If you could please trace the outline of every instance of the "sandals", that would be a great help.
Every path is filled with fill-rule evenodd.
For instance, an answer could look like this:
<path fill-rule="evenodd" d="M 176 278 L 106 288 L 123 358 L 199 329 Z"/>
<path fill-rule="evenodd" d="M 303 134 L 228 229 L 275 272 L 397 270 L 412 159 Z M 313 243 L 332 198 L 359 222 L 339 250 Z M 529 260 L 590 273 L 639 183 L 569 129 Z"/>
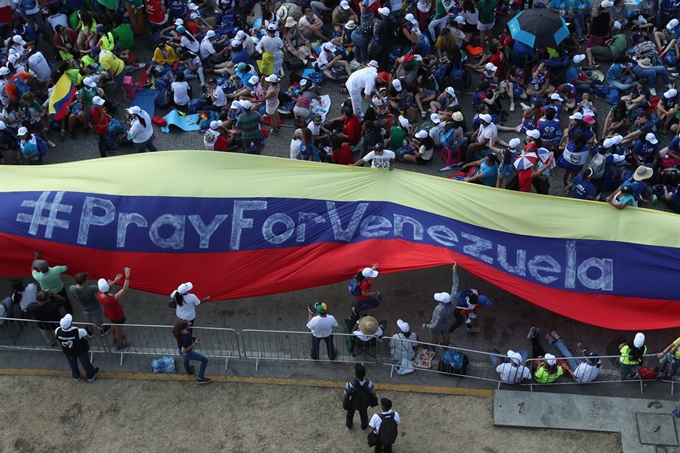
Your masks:
<path fill-rule="evenodd" d="M 427 113 L 428 112 L 424 111 L 422 112 L 421 113 L 421 119 L 426 119 L 427 117 Z"/>
<path fill-rule="evenodd" d="M 348 89 L 347 91 L 346 87 L 342 86 L 339 89 L 340 93 L 344 94 L 348 94 Z"/>

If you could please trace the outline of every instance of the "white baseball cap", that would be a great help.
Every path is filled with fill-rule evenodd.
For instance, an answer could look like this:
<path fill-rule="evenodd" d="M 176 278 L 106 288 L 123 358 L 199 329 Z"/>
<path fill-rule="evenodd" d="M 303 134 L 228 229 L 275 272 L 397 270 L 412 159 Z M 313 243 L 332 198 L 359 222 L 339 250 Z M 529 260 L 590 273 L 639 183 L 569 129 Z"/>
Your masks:
<path fill-rule="evenodd" d="M 239 30 L 236 35 L 236 38 L 240 40 L 242 40 L 247 36 L 245 32 L 243 30 Z"/>
<path fill-rule="evenodd" d="M 19 56 L 17 53 L 13 52 L 9 54 L 7 58 L 8 62 L 12 64 L 15 64 L 19 57 Z"/>
<path fill-rule="evenodd" d="M 445 292 L 440 292 L 442 293 L 435 293 L 433 298 L 439 302 L 446 303 L 450 303 L 451 301 L 451 296 L 450 294 Z"/>
<path fill-rule="evenodd" d="M 83 79 L 83 84 L 89 87 L 94 87 L 98 85 L 93 81 L 91 77 L 85 77 L 87 78 Z"/>
<path fill-rule="evenodd" d="M 259 76 L 255 75 L 254 75 L 250 77 L 249 82 L 249 83 L 253 85 L 258 83 L 260 79 Z"/>
<path fill-rule="evenodd" d="M 455 89 L 452 87 L 448 87 L 445 89 L 446 93 L 447 93 L 452 96 L 455 96 Z"/>
<path fill-rule="evenodd" d="M 583 113 L 577 112 L 570 116 L 569 115 L 569 119 L 576 120 L 583 120 L 583 115 L 581 114 Z"/>
<path fill-rule="evenodd" d="M 379 272 L 371 268 L 369 268 L 367 267 L 362 270 L 362 274 L 364 277 L 373 278 L 377 277 Z"/>
<path fill-rule="evenodd" d="M 104 105 L 105 101 L 99 96 L 94 96 L 92 100 L 92 102 L 96 105 L 100 105 L 98 106 Z"/>
<path fill-rule="evenodd" d="M 612 7 L 614 4 L 613 2 L 609 0 L 606 0 L 601 3 L 601 7 L 606 8 Z"/>
<path fill-rule="evenodd" d="M 479 118 L 486 123 L 489 124 L 492 122 L 492 116 L 489 114 L 483 114 L 479 115 Z"/>
<path fill-rule="evenodd" d="M 25 45 L 26 43 L 26 41 L 19 35 L 14 35 L 12 39 L 13 42 L 18 44 Z"/>
<path fill-rule="evenodd" d="M 454 20 L 455 22 L 459 24 L 464 25 L 466 22 L 465 18 L 462 16 L 456 16 Z"/>
<path fill-rule="evenodd" d="M 17 132 L 18 137 L 19 136 L 22 136 L 28 134 L 28 129 L 25 127 L 20 127 Z"/>
<path fill-rule="evenodd" d="M 415 138 L 422 139 L 426 138 L 428 136 L 428 132 L 424 130 L 420 130 L 415 134 Z"/>
<path fill-rule="evenodd" d="M 558 93 L 553 93 L 552 95 L 551 93 L 550 99 L 555 100 L 563 101 L 563 100 L 562 96 Z"/>
<path fill-rule="evenodd" d="M 645 136 L 645 140 L 652 144 L 657 144 L 658 142 L 658 141 L 655 134 L 651 132 Z"/>
<path fill-rule="evenodd" d="M 439 124 L 441 121 L 439 115 L 436 113 L 432 113 L 430 117 L 431 121 L 435 124 Z"/>
<path fill-rule="evenodd" d="M 383 7 L 378 9 L 379 14 L 383 15 L 384 16 L 389 16 L 390 12 L 391 12 L 389 8 Z"/>
<path fill-rule="evenodd" d="M 608 138 L 603 141 L 603 147 L 606 149 L 610 148 L 616 144 L 612 138 Z"/>
<path fill-rule="evenodd" d="M 272 83 L 276 83 L 279 82 L 279 78 L 275 74 L 271 74 L 265 78 L 265 81 Z"/>
<path fill-rule="evenodd" d="M 491 64 L 490 62 L 485 65 L 485 69 L 488 71 L 495 72 L 497 71 L 498 67 L 492 63 Z"/>
<path fill-rule="evenodd" d="M 215 120 L 210 123 L 210 128 L 214 130 L 217 130 L 220 126 L 221 125 L 220 121 Z"/>
<path fill-rule="evenodd" d="M 6 125 L 3 120 L 2 122 L 0 119 L 0 130 L 4 130 L 6 129 Z"/>
<path fill-rule="evenodd" d="M 586 59 L 586 56 L 583 54 L 577 54 L 579 55 L 575 55 L 572 60 L 575 64 L 579 64 L 580 63 Z"/>
<path fill-rule="evenodd" d="M 410 13 L 405 16 L 405 19 L 410 22 L 414 25 L 418 25 L 418 21 L 417 21 L 412 13 Z"/>
<path fill-rule="evenodd" d="M 340 3 L 341 8 L 345 10 L 349 10 L 350 8 L 350 6 L 347 0 L 342 0 Z"/>
<path fill-rule="evenodd" d="M 237 40 L 238 39 L 233 39 L 231 42 L 231 46 L 233 47 L 237 47 L 241 45 L 242 44 L 241 41 Z"/>
<path fill-rule="evenodd" d="M 108 283 L 106 279 L 102 278 L 101 277 L 98 281 L 98 287 L 100 291 L 104 293 L 108 292 L 110 288 Z"/>
<path fill-rule="evenodd" d="M 664 93 L 664 98 L 665 96 L 668 100 L 669 99 L 676 97 L 678 93 L 676 89 L 672 88 L 673 89 L 670 89 Z"/>
<path fill-rule="evenodd" d="M 240 107 L 240 102 L 238 100 L 234 100 L 231 105 L 230 108 L 234 110 L 238 110 Z"/>
<path fill-rule="evenodd" d="M 329 52 L 334 52 L 336 51 L 336 47 L 331 41 L 324 43 L 322 47 L 325 49 L 331 51 Z"/>
<path fill-rule="evenodd" d="M 404 128 L 408 128 L 410 124 L 408 120 L 408 119 L 401 115 L 399 115 L 398 120 L 400 125 Z"/>
<path fill-rule="evenodd" d="M 620 29 L 622 28 L 622 24 L 618 21 L 615 21 L 613 25 L 613 28 L 616 29 Z"/>
<path fill-rule="evenodd" d="M 669 30 L 671 30 L 675 28 L 679 25 L 680 25 L 680 21 L 677 19 L 673 19 L 667 24 L 666 28 Z"/>
<path fill-rule="evenodd" d="M 206 39 L 207 38 L 215 37 L 216 35 L 215 31 L 213 30 L 208 30 L 205 35 Z"/>
<path fill-rule="evenodd" d="M 547 364 L 551 366 L 556 365 L 556 358 L 553 354 L 547 353 L 546 353 L 544 357 L 547 363 Z"/>
<path fill-rule="evenodd" d="M 199 10 L 199 6 L 192 2 L 188 3 L 188 9 L 194 11 L 195 11 Z"/>
<path fill-rule="evenodd" d="M 248 100 L 242 100 L 244 101 L 239 101 L 240 105 L 245 109 L 248 110 L 252 108 L 252 103 Z"/>
<path fill-rule="evenodd" d="M 182 26 L 184 25 L 184 21 L 183 20 L 178 18 L 178 19 L 175 20 L 174 24 L 178 26 Z"/>
<path fill-rule="evenodd" d="M 512 138 L 508 143 L 510 149 L 515 149 L 521 144 L 521 140 L 518 138 Z"/>
<path fill-rule="evenodd" d="M 10 72 L 9 68 L 8 68 L 4 66 L 2 67 L 0 67 L 0 76 L 8 75 Z"/>
<path fill-rule="evenodd" d="M 540 138 L 540 133 L 538 130 L 534 129 L 530 130 L 527 130 L 526 133 L 527 136 L 536 139 Z"/>
<path fill-rule="evenodd" d="M 131 114 L 137 114 L 137 115 L 141 114 L 141 108 L 138 106 L 131 106 L 131 107 L 127 109 L 127 112 Z"/>
<path fill-rule="evenodd" d="M 60 321 L 60 327 L 65 330 L 71 327 L 72 321 L 72 315 L 70 314 L 66 314 Z"/>
<path fill-rule="evenodd" d="M 392 84 L 397 91 L 402 91 L 402 85 L 400 80 L 398 79 L 394 79 L 392 82 Z"/>
<path fill-rule="evenodd" d="M 193 289 L 193 284 L 190 282 L 185 282 L 187 283 L 183 283 L 178 286 L 177 291 L 181 294 L 186 294 Z"/>
<path fill-rule="evenodd" d="M 272 22 L 267 26 L 267 30 L 270 31 L 276 31 L 278 29 L 277 24 L 276 24 Z"/>

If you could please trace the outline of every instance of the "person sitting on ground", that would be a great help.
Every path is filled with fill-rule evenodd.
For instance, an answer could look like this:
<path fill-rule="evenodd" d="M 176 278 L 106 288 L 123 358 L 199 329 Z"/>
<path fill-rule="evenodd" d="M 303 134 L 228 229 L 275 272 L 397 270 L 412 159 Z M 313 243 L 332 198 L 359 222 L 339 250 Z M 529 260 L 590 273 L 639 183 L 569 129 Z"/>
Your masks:
<path fill-rule="evenodd" d="M 633 190 L 630 185 L 626 185 L 621 188 L 615 193 L 607 197 L 606 201 L 613 206 L 620 210 L 622 210 L 629 206 L 636 207 L 638 206 L 638 201 L 633 195 Z"/>
<path fill-rule="evenodd" d="M 508 384 L 517 384 L 531 379 L 531 370 L 522 364 L 528 359 L 528 351 L 524 350 L 516 351 L 508 350 L 505 356 L 501 356 L 498 350 L 494 349 L 494 354 L 489 354 L 489 359 L 499 375 L 501 382 Z"/>
<path fill-rule="evenodd" d="M 590 180 L 593 174 L 593 170 L 590 168 L 586 168 L 582 173 L 575 176 L 568 185 L 563 188 L 563 193 L 568 194 L 573 188 L 572 198 L 587 200 L 597 200 L 595 187 Z"/>
<path fill-rule="evenodd" d="M 540 329 L 532 326 L 527 337 L 532 342 L 532 355 L 534 359 L 539 359 L 539 363 L 534 373 L 534 377 L 537 383 L 551 383 L 564 374 L 564 370 L 557 363 L 556 357 L 552 354 L 545 352 L 539 341 L 538 334 L 540 333 Z"/>
<path fill-rule="evenodd" d="M 555 91 L 555 87 L 550 84 L 550 72 L 545 63 L 546 62 L 541 62 L 532 69 L 531 76 L 529 83 L 527 86 L 526 91 L 527 95 L 532 96 L 542 96 L 547 95 Z"/>
<path fill-rule="evenodd" d="M 616 104 L 611 107 L 605 119 L 603 130 L 603 137 L 608 138 L 615 135 L 626 135 L 628 132 L 631 112 L 628 108 L 625 100 L 619 100 Z"/>
<path fill-rule="evenodd" d="M 624 53 L 627 48 L 627 38 L 619 29 L 613 37 L 611 42 L 607 45 L 600 44 L 595 47 L 590 47 L 586 49 L 586 55 L 589 65 L 586 69 L 596 69 L 600 66 L 596 62 L 612 62 L 619 55 Z"/>
<path fill-rule="evenodd" d="M 563 340 L 555 330 L 545 335 L 550 344 L 559 350 L 563 357 L 567 359 L 568 367 L 563 366 L 568 373 L 573 377 L 576 382 L 583 383 L 594 381 L 597 377 L 602 363 L 595 352 L 587 349 L 583 349 L 583 359 L 579 361 L 575 359 Z"/>
<path fill-rule="evenodd" d="M 424 129 L 416 133 L 413 140 L 410 141 L 412 152 L 408 153 L 403 153 L 401 157 L 403 160 L 421 165 L 427 164 L 431 159 L 433 155 L 435 145 L 433 140 Z"/>
<path fill-rule="evenodd" d="M 499 161 L 497 156 L 494 152 L 490 150 L 483 159 L 465 164 L 461 167 L 462 172 L 467 168 L 474 167 L 478 168 L 473 175 L 464 178 L 464 182 L 471 182 L 491 187 L 495 187 L 497 181 Z"/>
<path fill-rule="evenodd" d="M 395 368 L 398 374 L 402 375 L 407 374 L 413 371 L 414 367 L 412 360 L 415 355 L 415 350 L 418 344 L 418 338 L 415 332 L 411 332 L 410 325 L 404 321 L 398 318 L 397 323 L 400 332 L 396 333 L 390 338 L 389 345 L 389 351 L 396 364 Z"/>

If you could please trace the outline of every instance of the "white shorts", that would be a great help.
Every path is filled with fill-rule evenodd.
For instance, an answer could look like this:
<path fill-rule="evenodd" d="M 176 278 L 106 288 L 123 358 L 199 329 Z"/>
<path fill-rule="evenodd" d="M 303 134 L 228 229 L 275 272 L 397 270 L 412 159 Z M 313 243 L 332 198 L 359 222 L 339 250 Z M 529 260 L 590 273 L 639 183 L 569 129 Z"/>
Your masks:
<path fill-rule="evenodd" d="M 484 24 L 480 22 L 477 23 L 477 29 L 481 31 L 488 30 L 492 30 L 495 25 L 495 21 L 489 24 Z"/>

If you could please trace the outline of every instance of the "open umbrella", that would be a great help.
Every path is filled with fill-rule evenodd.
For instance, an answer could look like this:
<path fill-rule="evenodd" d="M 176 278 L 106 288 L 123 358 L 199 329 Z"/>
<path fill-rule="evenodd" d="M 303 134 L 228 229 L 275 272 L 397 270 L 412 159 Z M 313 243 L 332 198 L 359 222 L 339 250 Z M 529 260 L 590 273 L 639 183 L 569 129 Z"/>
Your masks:
<path fill-rule="evenodd" d="M 511 34 L 512 38 L 530 47 L 535 49 L 543 47 L 556 47 L 565 39 L 570 35 L 566 24 L 563 18 L 557 13 L 544 8 L 526 10 L 521 12 L 507 23 Z"/>
<path fill-rule="evenodd" d="M 517 170 L 520 171 L 526 170 L 534 167 L 537 161 L 537 155 L 534 153 L 525 153 L 520 156 L 514 161 L 514 165 Z"/>

